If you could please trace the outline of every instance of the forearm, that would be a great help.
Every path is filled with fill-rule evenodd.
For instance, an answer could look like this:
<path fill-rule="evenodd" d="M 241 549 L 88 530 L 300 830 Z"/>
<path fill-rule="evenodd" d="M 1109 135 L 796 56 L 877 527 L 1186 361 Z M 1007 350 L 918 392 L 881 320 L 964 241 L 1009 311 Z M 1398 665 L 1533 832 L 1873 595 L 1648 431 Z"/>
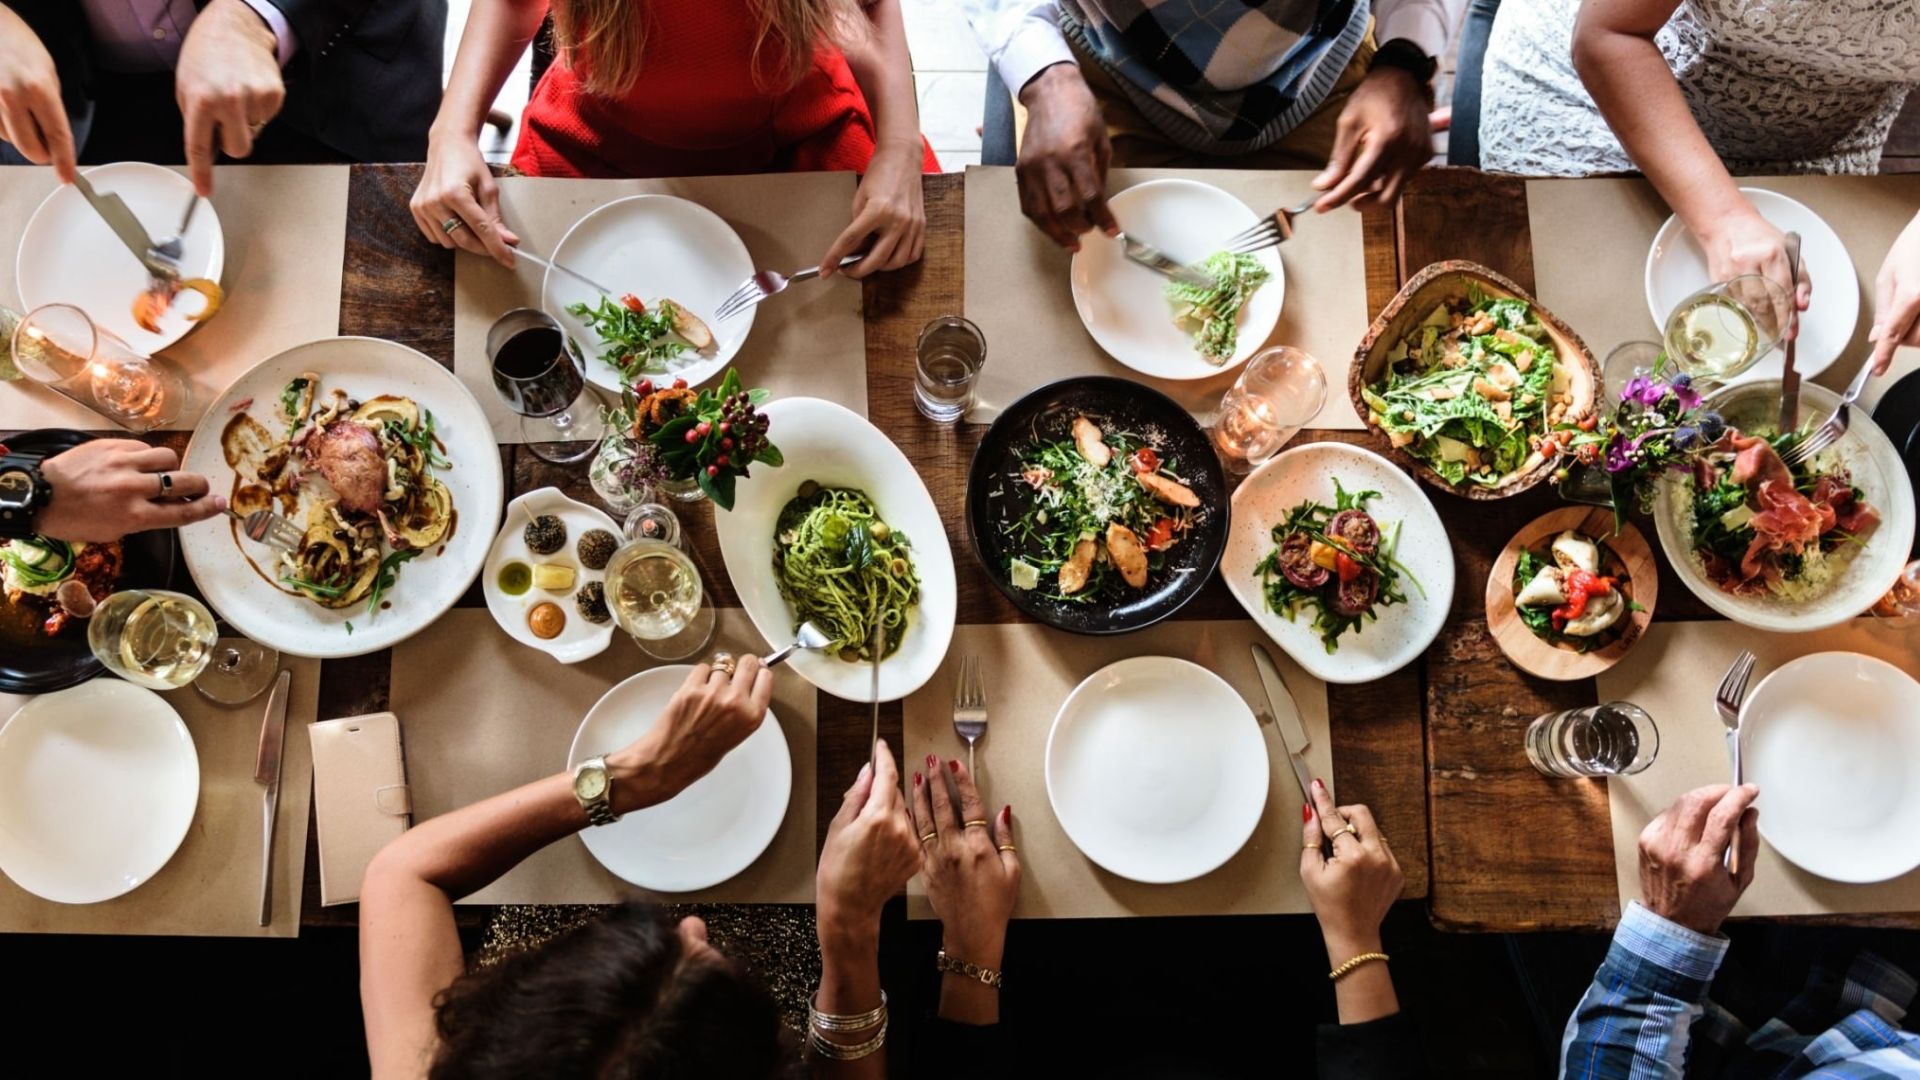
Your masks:
<path fill-rule="evenodd" d="M 1342 1025 L 1363 1023 L 1398 1013 L 1399 1007 L 1388 964 L 1383 961 L 1369 961 L 1351 970 L 1334 983 L 1338 1022 Z M 1363 954 L 1383 951 L 1377 935 L 1371 938 L 1347 940 L 1328 939 L 1326 943 L 1330 969 Z"/>
<path fill-rule="evenodd" d="M 870 26 L 865 39 L 846 50 L 848 63 L 873 115 L 880 150 L 910 151 L 919 155 L 921 139 L 912 69 L 905 35 L 899 0 L 875 0 L 865 8 Z"/>
<path fill-rule="evenodd" d="M 942 974 L 938 1012 L 939 1018 L 972 1025 L 987 1025 L 999 1023 L 1000 991 L 964 974 L 950 972 Z M 1004 926 L 997 931 L 979 939 L 949 933 L 943 937 L 943 946 L 949 957 L 995 971 L 1002 970 L 1004 951 Z"/>
<path fill-rule="evenodd" d="M 477 138 L 488 112 L 505 81 L 539 29 L 549 6 L 542 0 L 475 0 L 463 29 L 454 64 L 433 129 L 434 136 Z"/>
<path fill-rule="evenodd" d="M 1605 961 L 1569 1021 L 1563 1044 L 1562 1074 L 1659 1076 L 1679 1080 L 1691 1024 L 1703 1013 L 1707 989 L 1724 957 L 1726 942 L 1679 927 L 1634 902 L 1623 917 Z"/>
<path fill-rule="evenodd" d="M 813 1004 L 820 1013 L 844 1016 L 869 1012 L 881 1003 L 881 990 L 877 959 L 879 931 L 878 918 L 844 918 L 830 911 L 822 911 L 817 921 L 823 974 Z M 885 1047 L 856 1061 L 839 1061 L 809 1053 L 812 1076 L 832 1080 L 876 1080 L 885 1076 Z M 879 1033 L 877 1028 L 867 1031 L 824 1034 L 830 1041 L 848 1045 L 866 1042 Z"/>

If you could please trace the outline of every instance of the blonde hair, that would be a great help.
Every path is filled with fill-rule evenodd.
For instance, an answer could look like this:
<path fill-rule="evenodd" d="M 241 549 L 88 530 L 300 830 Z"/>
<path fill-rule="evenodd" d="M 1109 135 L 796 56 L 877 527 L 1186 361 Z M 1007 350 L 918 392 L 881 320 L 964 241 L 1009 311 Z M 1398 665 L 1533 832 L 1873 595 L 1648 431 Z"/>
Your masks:
<path fill-rule="evenodd" d="M 587 92 L 602 96 L 618 96 L 631 89 L 639 75 L 653 23 L 644 0 L 552 0 L 553 43 L 560 59 L 584 73 Z M 809 70 L 816 49 L 825 44 L 844 45 L 859 41 L 866 31 L 862 0 L 746 0 L 759 24 L 752 53 L 755 82 L 763 88 L 776 89 L 792 86 Z M 706 0 L 713 3 L 738 2 L 734 0 Z"/>

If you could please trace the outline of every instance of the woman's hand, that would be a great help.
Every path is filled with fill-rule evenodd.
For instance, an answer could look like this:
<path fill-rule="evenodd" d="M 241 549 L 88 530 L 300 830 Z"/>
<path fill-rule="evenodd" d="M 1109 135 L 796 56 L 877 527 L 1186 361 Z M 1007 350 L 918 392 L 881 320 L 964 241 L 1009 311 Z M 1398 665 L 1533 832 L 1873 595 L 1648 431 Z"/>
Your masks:
<path fill-rule="evenodd" d="M 94 439 L 42 461 L 40 471 L 52 489 L 52 501 L 36 515 L 34 529 L 42 535 L 71 542 L 114 542 L 130 532 L 177 527 L 213 517 L 226 509 L 226 497 L 211 494 L 208 479 L 196 473 L 178 471 L 180 463 L 176 451 L 128 439 Z"/>
<path fill-rule="evenodd" d="M 852 203 L 852 221 L 829 248 L 819 267 L 822 279 L 839 271 L 840 259 L 859 250 L 872 238 L 865 257 L 845 270 L 848 277 L 859 279 L 878 271 L 899 269 L 921 259 L 924 248 L 925 222 L 921 174 L 922 148 L 916 135 L 913 143 L 879 147 L 872 157 Z"/>
<path fill-rule="evenodd" d="M 447 248 L 455 248 L 490 257 L 509 269 L 515 265 L 511 246 L 519 242 L 517 235 L 505 226 L 500 214 L 498 187 L 474 139 L 436 128 L 431 134 L 423 177 L 409 205 L 419 231 L 431 242 Z"/>
<path fill-rule="evenodd" d="M 1766 277 L 1792 295 L 1795 311 L 1807 311 L 1813 285 L 1803 258 L 1801 262 L 1797 289 L 1791 284 L 1784 234 L 1759 214 L 1742 196 L 1744 212 L 1725 215 L 1704 230 L 1695 230 L 1707 257 L 1709 277 L 1713 283 L 1725 282 L 1740 276 L 1754 274 Z M 1787 312 L 1776 312 L 1776 325 L 1786 322 Z M 1797 335 L 1797 321 L 1788 331 Z"/>
<path fill-rule="evenodd" d="M 1013 842 L 1010 807 L 1004 805 L 998 813 L 989 813 L 966 766 L 956 759 L 947 762 L 944 776 L 939 758 L 929 755 L 924 763 L 928 773 L 913 774 L 912 805 L 915 838 L 926 837 L 919 845 L 920 864 L 929 902 L 943 926 L 943 945 L 951 956 L 997 970 L 1002 963 L 1007 927 L 1019 892 L 1020 866 Z M 951 776 L 957 799 L 949 793 L 947 775 Z M 966 822 L 989 822 L 985 825 L 966 826 Z"/>
<path fill-rule="evenodd" d="M 76 175 L 76 149 L 61 96 L 61 88 L 55 64 L 43 43 L 23 19 L 0 3 L 0 135 L 30 162 L 52 166 L 60 183 L 71 183 Z"/>
<path fill-rule="evenodd" d="M 1899 345 L 1920 346 L 1920 216 L 1916 216 L 1902 231 L 1883 262 L 1876 279 L 1874 321 L 1868 336 L 1875 346 L 1870 361 L 1876 376 L 1886 372 Z"/>
<path fill-rule="evenodd" d="M 871 942 L 877 940 L 880 913 L 887 900 L 900 892 L 919 866 L 918 846 L 900 789 L 897 767 L 884 739 L 876 746 L 875 763 L 862 768 L 830 825 L 818 863 L 816 910 L 823 953 L 832 941 Z"/>
<path fill-rule="evenodd" d="M 712 770 L 723 757 L 758 729 L 768 713 L 774 676 L 756 655 L 740 657 L 732 673 L 703 663 L 693 668 L 656 723 L 632 745 L 607 758 L 619 812 L 624 813 L 669 800 Z"/>
<path fill-rule="evenodd" d="M 1329 958 L 1335 965 L 1362 953 L 1380 951 L 1380 924 L 1401 893 L 1403 878 L 1401 869 L 1366 805 L 1335 806 L 1325 786 L 1317 779 L 1313 783 L 1312 813 L 1304 813 L 1301 876 L 1327 945 Z M 1322 855 L 1322 840 L 1329 832 L 1334 833 L 1331 858 Z"/>

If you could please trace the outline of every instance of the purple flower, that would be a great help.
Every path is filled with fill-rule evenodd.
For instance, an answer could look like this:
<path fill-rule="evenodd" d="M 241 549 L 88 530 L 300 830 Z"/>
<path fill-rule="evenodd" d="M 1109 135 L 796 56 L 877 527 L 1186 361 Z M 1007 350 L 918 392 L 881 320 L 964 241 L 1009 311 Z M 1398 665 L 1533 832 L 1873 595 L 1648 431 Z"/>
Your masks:
<path fill-rule="evenodd" d="M 1677 428 L 1673 434 L 1673 444 L 1677 449 L 1685 450 L 1692 446 L 1701 434 L 1701 429 L 1694 426 L 1684 425 Z"/>
<path fill-rule="evenodd" d="M 1641 401 L 1644 395 L 1653 384 L 1647 377 L 1635 374 L 1620 393 L 1620 401 L 1625 402 Z M 1653 400 L 1657 402 L 1658 396 L 1656 395 Z"/>
<path fill-rule="evenodd" d="M 1676 379 L 1672 386 L 1672 392 L 1676 401 L 1683 410 L 1690 411 L 1698 407 L 1701 402 L 1701 395 L 1689 385 Z"/>
<path fill-rule="evenodd" d="M 1632 446 L 1623 439 L 1617 436 L 1608 443 L 1604 468 L 1610 473 L 1619 473 L 1632 469 L 1635 464 L 1632 454 Z"/>
<path fill-rule="evenodd" d="M 1718 412 L 1708 411 L 1702 413 L 1697 417 L 1702 439 L 1709 443 L 1717 443 L 1724 433 L 1726 428 L 1725 420 Z"/>

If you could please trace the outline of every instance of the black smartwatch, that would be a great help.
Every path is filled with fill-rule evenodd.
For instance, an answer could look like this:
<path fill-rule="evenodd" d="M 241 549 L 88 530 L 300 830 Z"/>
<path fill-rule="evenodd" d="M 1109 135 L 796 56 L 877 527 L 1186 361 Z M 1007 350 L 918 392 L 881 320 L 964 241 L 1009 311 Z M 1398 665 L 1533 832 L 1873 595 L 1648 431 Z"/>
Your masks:
<path fill-rule="evenodd" d="M 7 453 L 0 456 L 0 538 L 17 538 L 34 534 L 34 518 L 51 500 L 53 490 L 40 471 L 41 457 L 21 454 Z"/>
<path fill-rule="evenodd" d="M 1409 72 L 1426 91 L 1429 101 L 1433 98 L 1432 81 L 1438 67 L 1437 59 L 1425 53 L 1419 46 L 1409 39 L 1395 38 L 1380 45 L 1369 62 L 1368 71 L 1383 67 L 1395 68 Z"/>

